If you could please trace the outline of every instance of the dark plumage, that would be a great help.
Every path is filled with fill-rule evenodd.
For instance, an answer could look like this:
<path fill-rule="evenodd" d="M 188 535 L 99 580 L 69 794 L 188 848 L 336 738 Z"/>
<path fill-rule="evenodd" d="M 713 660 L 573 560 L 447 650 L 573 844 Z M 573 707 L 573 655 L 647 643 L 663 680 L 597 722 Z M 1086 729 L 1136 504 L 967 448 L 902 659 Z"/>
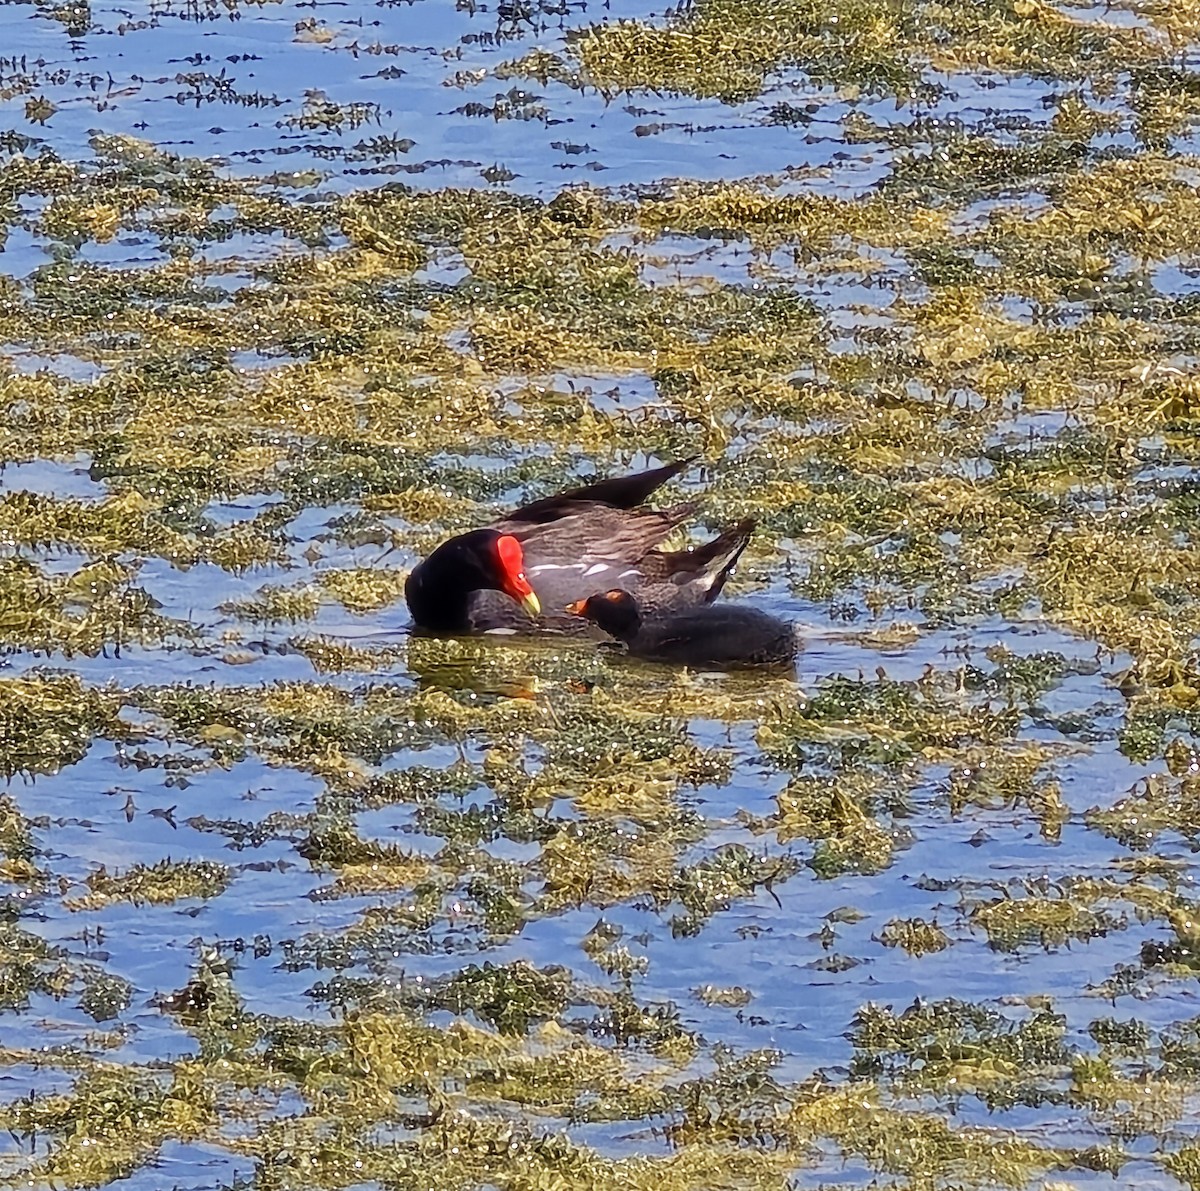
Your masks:
<path fill-rule="evenodd" d="M 577 632 L 586 625 L 562 611 L 567 604 L 619 585 L 632 591 L 647 609 L 682 609 L 706 604 L 717 597 L 755 527 L 753 521 L 744 521 L 696 549 L 669 551 L 659 549 L 661 542 L 697 508 L 690 500 L 665 509 L 646 508 L 642 504 L 654 491 L 689 465 L 691 459 L 573 489 L 516 509 L 488 527 L 456 536 L 443 543 L 413 570 L 406 583 L 406 597 L 416 628 L 437 633 L 524 632 Z"/>
<path fill-rule="evenodd" d="M 735 605 L 703 605 L 683 610 L 645 611 L 628 591 L 616 589 L 569 604 L 567 611 L 592 622 L 625 645 L 629 654 L 642 659 L 705 668 L 727 668 L 790 664 L 800 647 L 795 626 L 757 609 Z"/>

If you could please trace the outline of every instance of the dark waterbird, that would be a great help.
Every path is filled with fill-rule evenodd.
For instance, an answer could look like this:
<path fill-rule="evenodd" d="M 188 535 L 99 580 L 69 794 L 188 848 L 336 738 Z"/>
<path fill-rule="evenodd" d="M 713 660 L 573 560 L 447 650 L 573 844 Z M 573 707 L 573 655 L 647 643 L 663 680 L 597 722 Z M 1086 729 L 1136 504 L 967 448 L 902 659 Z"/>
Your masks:
<path fill-rule="evenodd" d="M 667 536 L 696 510 L 696 502 L 688 501 L 663 509 L 646 508 L 643 503 L 653 492 L 693 462 L 689 459 L 572 489 L 518 508 L 489 526 L 456 536 L 439 545 L 407 578 L 405 593 L 415 628 L 433 633 L 464 634 L 491 632 L 579 632 L 584 622 L 563 613 L 566 605 L 617 586 L 635 593 L 646 609 L 681 609 L 704 606 L 716 599 L 755 527 L 753 521 L 743 521 L 699 547 L 674 551 L 658 549 Z"/>
<path fill-rule="evenodd" d="M 645 610 L 629 591 L 614 589 L 569 604 L 566 611 L 592 622 L 625 645 L 629 655 L 652 661 L 703 668 L 729 668 L 779 666 L 791 663 L 800 647 L 795 626 L 757 609 L 736 605 L 705 605 L 684 609 Z"/>

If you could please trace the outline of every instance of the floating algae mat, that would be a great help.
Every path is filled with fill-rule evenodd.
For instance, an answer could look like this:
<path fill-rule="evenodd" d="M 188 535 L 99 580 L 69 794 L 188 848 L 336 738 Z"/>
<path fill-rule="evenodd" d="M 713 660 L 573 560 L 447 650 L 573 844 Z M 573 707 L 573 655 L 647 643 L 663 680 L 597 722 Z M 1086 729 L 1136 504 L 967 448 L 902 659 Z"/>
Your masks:
<path fill-rule="evenodd" d="M 311 1189 L 1200 1187 L 1200 361 L 1200 4 L 1189 1 L 694 0 L 671 12 L 630 1 L 319 4 L 141 0 L 123 6 L 42 1 L 0 9 L 0 769 L 0 1187 Z M 802 622 L 808 643 L 794 677 L 698 674 L 630 664 L 590 645 L 410 639 L 402 577 L 431 545 L 512 505 L 591 478 L 693 454 L 699 461 L 664 498 L 697 497 L 696 540 L 745 516 L 760 524 L 728 595 Z"/>

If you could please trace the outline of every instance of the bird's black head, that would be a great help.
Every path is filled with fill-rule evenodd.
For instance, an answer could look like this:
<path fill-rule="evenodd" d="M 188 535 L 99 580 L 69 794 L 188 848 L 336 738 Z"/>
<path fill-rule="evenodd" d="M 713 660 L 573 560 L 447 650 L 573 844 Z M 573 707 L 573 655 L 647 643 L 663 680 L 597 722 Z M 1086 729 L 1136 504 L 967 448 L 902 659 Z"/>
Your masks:
<path fill-rule="evenodd" d="M 456 536 L 441 545 L 411 572 L 404 591 L 415 623 L 420 628 L 449 632 L 465 631 L 470 594 L 480 590 L 498 590 L 510 596 L 532 616 L 540 615 L 540 604 L 525 575 L 522 547 L 515 537 L 490 529 L 480 529 Z"/>
<path fill-rule="evenodd" d="M 584 618 L 596 624 L 610 635 L 620 640 L 628 641 L 637 635 L 641 626 L 641 615 L 639 606 L 633 595 L 622 589 L 613 589 L 601 594 L 593 595 L 584 600 L 577 601 L 567 606 L 566 611 Z"/>

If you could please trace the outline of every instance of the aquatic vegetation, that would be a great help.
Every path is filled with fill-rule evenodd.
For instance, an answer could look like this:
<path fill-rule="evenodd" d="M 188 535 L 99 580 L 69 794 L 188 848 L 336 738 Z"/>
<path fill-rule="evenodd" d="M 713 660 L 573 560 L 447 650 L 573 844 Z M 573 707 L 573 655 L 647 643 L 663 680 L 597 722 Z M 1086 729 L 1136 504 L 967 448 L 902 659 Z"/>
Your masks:
<path fill-rule="evenodd" d="M 882 802 L 883 783 L 860 773 L 834 778 L 801 777 L 793 780 L 777 798 L 779 813 L 775 826 L 781 840 L 803 838 L 812 839 L 816 845 L 809 865 L 821 876 L 830 877 L 847 872 L 876 872 L 890 864 L 896 841 L 892 833 L 869 812 L 875 802 Z"/>
<path fill-rule="evenodd" d="M 881 941 L 887 946 L 899 946 L 912 955 L 920 955 L 939 952 L 950 946 L 950 941 L 944 931 L 935 923 L 929 923 L 919 919 L 894 920 L 886 924 L 880 934 Z"/>
<path fill-rule="evenodd" d="M 1094 909 L 1088 904 L 1092 900 L 1075 893 L 1074 897 L 1018 897 L 1004 896 L 977 907 L 971 917 L 987 934 L 990 945 L 997 950 L 1012 951 L 1027 943 L 1035 943 L 1047 948 L 1061 946 L 1072 940 L 1081 941 L 1121 928 L 1124 924 L 1119 918 L 1102 909 Z"/>
<path fill-rule="evenodd" d="M 0 679 L 0 768 L 8 778 L 19 773 L 53 773 L 80 760 L 97 734 L 120 740 L 127 733 L 127 727 L 118 716 L 119 698 L 114 694 L 86 687 L 73 675 L 47 673 L 43 676 Z"/>
<path fill-rule="evenodd" d="M 321 587 L 352 612 L 365 613 L 375 611 L 400 599 L 403 593 L 405 574 L 401 569 L 384 571 L 360 568 L 352 571 L 330 571 L 322 573 L 320 580 Z"/>
<path fill-rule="evenodd" d="M 65 899 L 63 904 L 71 910 L 90 910 L 100 908 L 114 901 L 127 901 L 136 905 L 169 903 L 188 898 L 213 898 L 224 892 L 232 876 L 225 866 L 209 862 L 187 860 L 174 862 L 168 859 L 152 866 L 136 865 L 124 872 L 110 873 L 103 868 L 88 875 L 86 882 L 88 892 L 82 896 Z"/>
<path fill-rule="evenodd" d="M 154 94 L 204 118 L 270 121 L 279 143 L 225 160 L 107 132 L 67 155 L 54 129 L 128 98 L 88 67 L 0 57 L 0 91 L 27 126 L 0 135 L 0 232 L 13 274 L 0 279 L 0 901 L 1 1127 L 0 1182 L 91 1187 L 168 1171 L 181 1147 L 229 1160 L 212 1182 L 242 1187 L 783 1187 L 802 1180 L 968 1188 L 1163 1176 L 1200 1187 L 1190 1116 L 1200 1084 L 1200 1027 L 1186 1005 L 1200 973 L 1200 913 L 1194 893 L 1200 786 L 1198 315 L 1197 5 L 1156 0 L 1091 7 L 1046 0 L 694 0 L 650 21 L 545 2 L 458 13 L 472 38 L 427 56 L 337 14 L 281 22 L 292 51 L 369 73 L 371 91 L 266 93 L 203 45 Z M 514 504 L 631 464 L 696 454 L 669 500 L 699 495 L 702 530 L 752 516 L 760 526 L 728 593 L 799 613 L 810 641 L 795 678 L 657 671 L 589 643 L 408 637 L 398 605 L 407 571 L 433 544 Z M 754 173 L 713 160 L 689 177 L 611 184 L 597 171 L 533 193 L 507 139 L 567 113 L 672 164 L 729 133 L 795 147 Z M 497 129 L 495 160 L 437 163 L 401 121 L 418 61 L 457 91 L 455 119 Z M 127 17 L 72 4 L 30 12 L 65 43 L 253 19 L 255 4 L 208 1 Z M 556 130 L 563 163 L 607 164 Z"/>
<path fill-rule="evenodd" d="M 1180 778 L 1161 773 L 1148 778 L 1127 796 L 1106 807 L 1093 807 L 1088 813 L 1089 823 L 1131 848 L 1141 850 L 1150 847 L 1164 833 L 1169 832 L 1183 838 L 1194 851 L 1199 845 L 1197 815 L 1200 811 L 1200 781 L 1195 774 L 1189 773 Z"/>
<path fill-rule="evenodd" d="M 21 814 L 14 801 L 7 795 L 0 798 L 0 878 L 7 884 L 31 884 L 40 877 L 39 871 L 33 862 L 37 852 L 29 820 Z"/>
<path fill-rule="evenodd" d="M 68 657 L 78 652 L 93 656 L 110 648 L 118 653 L 122 645 L 134 644 L 164 646 L 173 641 L 184 641 L 192 637 L 190 627 L 157 614 L 158 602 L 142 587 L 134 585 L 135 569 L 108 558 L 83 565 L 73 575 L 47 575 L 29 560 L 14 558 L 0 561 L 0 600 L 5 608 L 0 626 L 4 646 L 47 654 L 59 652 Z"/>

